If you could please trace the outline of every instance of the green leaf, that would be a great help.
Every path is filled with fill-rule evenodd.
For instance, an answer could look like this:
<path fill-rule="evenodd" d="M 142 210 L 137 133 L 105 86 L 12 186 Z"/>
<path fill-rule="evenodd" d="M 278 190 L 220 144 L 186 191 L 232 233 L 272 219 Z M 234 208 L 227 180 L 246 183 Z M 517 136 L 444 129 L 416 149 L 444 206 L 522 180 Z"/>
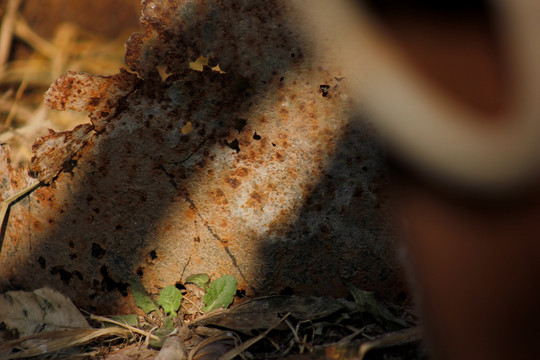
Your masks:
<path fill-rule="evenodd" d="M 138 278 L 133 277 L 130 281 L 131 292 L 134 298 L 136 305 L 140 308 L 147 314 L 148 314 L 159 309 L 154 302 L 147 294 L 145 289 Z"/>
<path fill-rule="evenodd" d="M 229 275 L 225 275 L 220 278 L 215 280 L 210 284 L 210 288 L 204 296 L 203 301 L 206 305 L 203 311 L 208 312 L 221 307 L 225 308 L 231 305 L 236 291 L 237 280 L 233 276 Z"/>
<path fill-rule="evenodd" d="M 177 316 L 177 310 L 179 309 L 183 297 L 179 289 L 177 289 L 174 285 L 170 285 L 161 290 L 158 301 L 159 304 L 163 309 L 166 314 L 175 317 Z"/>
<path fill-rule="evenodd" d="M 110 317 L 111 319 L 127 325 L 135 327 L 138 326 L 138 318 L 136 314 L 131 314 L 129 315 L 115 315 Z"/>
<path fill-rule="evenodd" d="M 365 291 L 357 288 L 352 285 L 348 285 L 349 290 L 353 296 L 358 308 L 361 312 L 365 312 L 370 314 L 378 321 L 384 324 L 391 325 L 398 325 L 401 327 L 408 327 L 407 323 L 403 320 L 397 317 L 390 312 L 387 307 L 386 307 L 375 298 L 374 292 Z"/>
<path fill-rule="evenodd" d="M 206 274 L 195 274 L 197 275 L 192 275 L 187 278 L 185 282 L 186 283 L 190 283 L 194 284 L 198 286 L 202 289 L 206 291 L 207 291 L 210 283 L 210 279 L 208 275 Z"/>

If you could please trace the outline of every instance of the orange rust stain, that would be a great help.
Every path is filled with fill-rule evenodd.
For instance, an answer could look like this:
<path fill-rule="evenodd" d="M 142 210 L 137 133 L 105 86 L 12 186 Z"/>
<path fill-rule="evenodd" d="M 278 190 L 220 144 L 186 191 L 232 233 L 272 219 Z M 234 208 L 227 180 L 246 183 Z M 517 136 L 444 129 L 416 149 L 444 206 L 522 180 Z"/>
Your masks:
<path fill-rule="evenodd" d="M 284 157 L 280 152 L 276 152 L 275 157 L 276 160 L 280 162 L 283 162 L 284 161 Z"/>
<path fill-rule="evenodd" d="M 254 191 L 249 196 L 249 198 L 246 203 L 247 206 L 253 208 L 260 208 L 262 204 L 262 197 L 258 192 Z"/>
<path fill-rule="evenodd" d="M 33 227 L 36 232 L 40 232 L 41 231 L 43 227 L 41 223 L 42 222 L 40 222 L 36 220 L 36 221 L 33 222 Z"/>
<path fill-rule="evenodd" d="M 196 218 L 197 214 L 196 209 L 195 209 L 191 207 L 186 211 L 185 217 L 192 220 Z"/>
<path fill-rule="evenodd" d="M 238 188 L 241 184 L 241 182 L 239 179 L 232 177 L 228 177 L 223 180 L 228 184 L 228 185 L 234 189 Z"/>
<path fill-rule="evenodd" d="M 249 173 L 249 169 L 245 168 L 246 167 L 241 167 L 232 173 L 233 175 L 241 177 L 246 177 Z"/>
<path fill-rule="evenodd" d="M 219 188 L 211 192 L 211 197 L 212 195 L 215 204 L 218 205 L 227 205 L 228 203 L 228 201 L 223 191 Z"/>
<path fill-rule="evenodd" d="M 285 117 L 289 115 L 289 110 L 288 110 L 285 108 L 281 108 L 279 111 L 280 117 Z"/>

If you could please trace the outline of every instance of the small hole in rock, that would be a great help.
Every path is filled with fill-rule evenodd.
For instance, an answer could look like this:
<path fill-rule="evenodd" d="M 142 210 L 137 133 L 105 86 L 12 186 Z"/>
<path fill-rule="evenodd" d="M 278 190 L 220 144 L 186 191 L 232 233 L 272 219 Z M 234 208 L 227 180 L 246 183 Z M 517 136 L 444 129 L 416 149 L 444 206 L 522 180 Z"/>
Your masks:
<path fill-rule="evenodd" d="M 226 140 L 225 139 L 225 144 L 230 148 L 234 150 L 238 153 L 240 152 L 240 149 L 239 144 L 237 138 L 230 143 Z"/>
<path fill-rule="evenodd" d="M 255 132 L 253 136 L 253 139 L 256 140 L 261 140 L 261 136 L 259 135 Z"/>
<path fill-rule="evenodd" d="M 177 282 L 176 281 L 175 286 L 177 289 L 183 291 L 181 290 L 186 290 L 186 288 L 181 282 Z"/>
<path fill-rule="evenodd" d="M 328 94 L 330 87 L 329 85 L 320 85 L 320 90 L 322 94 L 323 97 L 327 97 L 328 95 Z"/>
<path fill-rule="evenodd" d="M 235 120 L 234 118 L 234 123 L 233 128 L 236 130 L 240 133 L 246 125 L 247 124 L 247 120 L 243 119 L 236 118 Z"/>
<path fill-rule="evenodd" d="M 293 289 L 289 287 L 285 287 L 280 293 L 280 295 L 285 295 L 290 296 L 294 294 L 294 293 Z"/>
<path fill-rule="evenodd" d="M 91 256 L 95 258 L 100 259 L 104 257 L 106 253 L 105 249 L 103 249 L 100 245 L 96 243 L 92 243 L 91 254 Z"/>
<path fill-rule="evenodd" d="M 143 269 L 139 267 L 136 271 L 136 274 L 140 277 L 142 277 L 144 274 Z"/>
<path fill-rule="evenodd" d="M 44 269 L 46 268 L 46 260 L 42 257 L 40 256 L 37 260 L 43 270 Z"/>
<path fill-rule="evenodd" d="M 156 250 L 152 250 L 149 254 L 149 255 L 153 261 L 154 260 L 157 259 L 158 255 L 157 257 L 157 254 Z"/>
<path fill-rule="evenodd" d="M 246 296 L 246 291 L 244 289 L 241 289 L 237 290 L 235 295 L 239 298 L 245 298 Z"/>

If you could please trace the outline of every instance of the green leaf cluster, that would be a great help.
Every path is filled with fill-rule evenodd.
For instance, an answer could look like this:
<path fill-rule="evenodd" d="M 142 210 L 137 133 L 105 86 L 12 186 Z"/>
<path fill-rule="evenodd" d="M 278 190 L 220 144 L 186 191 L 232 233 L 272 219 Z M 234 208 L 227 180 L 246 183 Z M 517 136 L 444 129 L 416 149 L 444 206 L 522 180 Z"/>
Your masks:
<path fill-rule="evenodd" d="M 190 276 L 186 279 L 186 283 L 192 283 L 207 291 L 203 298 L 204 306 L 203 311 L 208 312 L 221 307 L 226 308 L 232 304 L 236 293 L 237 281 L 232 275 L 225 275 L 211 282 L 208 274 L 199 274 Z M 134 277 L 130 282 L 132 295 L 133 295 L 136 305 L 140 308 L 147 314 L 158 310 L 158 306 L 164 309 L 165 314 L 175 318 L 183 300 L 182 292 L 173 285 L 169 285 L 160 291 L 159 298 L 157 303 L 152 300 L 141 283 L 139 279 Z"/>

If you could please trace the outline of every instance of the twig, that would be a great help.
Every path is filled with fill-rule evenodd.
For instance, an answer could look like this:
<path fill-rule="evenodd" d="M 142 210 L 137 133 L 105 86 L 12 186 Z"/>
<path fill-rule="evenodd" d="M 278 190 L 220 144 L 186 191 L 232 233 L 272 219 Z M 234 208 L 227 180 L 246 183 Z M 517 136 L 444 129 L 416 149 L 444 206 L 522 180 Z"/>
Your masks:
<path fill-rule="evenodd" d="M 137 328 L 115 320 L 100 316 L 91 314 L 90 319 L 102 322 L 106 322 L 114 324 L 118 326 L 123 327 L 133 332 L 150 338 L 153 340 L 160 340 L 160 338 L 155 335 L 152 335 L 151 332 L 147 332 Z"/>
<path fill-rule="evenodd" d="M 0 253 L 1 253 L 4 237 L 4 226 L 7 226 L 7 213 L 10 206 L 16 201 L 23 197 L 37 188 L 42 184 L 38 181 L 33 184 L 22 190 L 14 195 L 3 201 L 2 206 L 0 210 Z"/>
<path fill-rule="evenodd" d="M 36 51 L 44 56 L 49 59 L 54 59 L 59 50 L 56 46 L 36 33 L 32 29 L 26 22 L 23 18 L 20 17 L 16 19 L 14 28 L 14 32 L 16 36 L 25 42 L 29 45 Z"/>
<path fill-rule="evenodd" d="M 359 356 L 359 360 L 362 360 L 367 353 L 373 349 L 377 349 L 401 345 L 413 342 L 418 341 L 422 339 L 421 327 L 417 326 L 410 328 L 391 333 L 385 334 L 372 340 L 366 342 L 362 344 L 359 348 L 358 352 Z"/>
<path fill-rule="evenodd" d="M 197 309 L 199 313 L 204 314 L 203 310 L 196 304 L 193 301 L 186 297 L 182 298 L 184 299 L 190 303 Z M 186 306 L 182 304 L 182 306 L 183 306 L 185 307 Z"/>
<path fill-rule="evenodd" d="M 287 319 L 290 313 L 288 313 L 285 315 L 263 333 L 248 340 L 241 345 L 236 348 L 229 351 L 220 357 L 218 360 L 231 360 L 238 355 L 246 350 L 254 344 L 264 338 L 267 334 L 278 326 Z"/>
<path fill-rule="evenodd" d="M 28 82 L 26 74 L 25 75 L 16 93 L 14 102 L 10 110 L 7 118 L 5 122 L 5 126 L 9 128 L 14 117 L 18 109 L 18 106 Z"/>
<path fill-rule="evenodd" d="M 2 24 L 0 30 L 0 78 L 2 78 L 4 70 L 4 66 L 8 59 L 10 53 L 10 49 L 13 36 L 13 32 L 16 18 L 16 14 L 18 9 L 20 5 L 21 0 L 8 0 L 7 10 L 2 20 Z"/>

